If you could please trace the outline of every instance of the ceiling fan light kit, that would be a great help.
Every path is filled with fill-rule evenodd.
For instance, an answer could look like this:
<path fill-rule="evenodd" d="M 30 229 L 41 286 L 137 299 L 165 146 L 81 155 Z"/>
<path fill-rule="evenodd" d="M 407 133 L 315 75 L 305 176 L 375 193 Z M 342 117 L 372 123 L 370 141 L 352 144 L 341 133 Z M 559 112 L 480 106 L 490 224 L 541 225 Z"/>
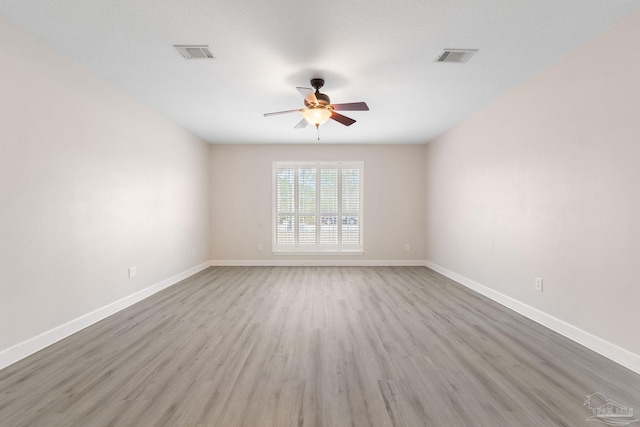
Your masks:
<path fill-rule="evenodd" d="M 369 109 L 365 102 L 359 102 L 340 104 L 331 104 L 329 96 L 318 91 L 324 86 L 324 80 L 319 78 L 313 78 L 310 82 L 315 91 L 311 88 L 297 87 L 297 89 L 303 97 L 305 108 L 294 110 L 289 110 L 270 113 L 265 113 L 264 117 L 301 111 L 303 118 L 294 128 L 302 128 L 309 124 L 313 124 L 318 130 L 320 125 L 324 124 L 330 119 L 338 122 L 348 127 L 357 121 L 336 112 L 336 110 L 361 111 L 368 111 Z"/>
<path fill-rule="evenodd" d="M 330 118 L 332 114 L 331 108 L 323 107 L 312 107 L 302 111 L 302 115 L 307 122 L 317 127 L 327 122 Z"/>

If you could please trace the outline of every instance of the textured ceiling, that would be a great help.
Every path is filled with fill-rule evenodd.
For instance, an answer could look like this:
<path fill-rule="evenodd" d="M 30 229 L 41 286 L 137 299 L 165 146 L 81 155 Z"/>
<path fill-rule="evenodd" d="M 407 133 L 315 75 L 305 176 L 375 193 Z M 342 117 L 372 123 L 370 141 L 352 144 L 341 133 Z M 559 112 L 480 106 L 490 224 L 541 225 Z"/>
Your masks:
<path fill-rule="evenodd" d="M 315 128 L 292 129 L 300 119 L 299 113 L 263 118 L 265 112 L 302 108 L 302 99 L 294 87 L 308 85 L 312 76 L 326 79 L 324 91 L 334 103 L 367 101 L 371 112 L 343 112 L 358 121 L 348 128 L 331 121 L 319 128 L 322 143 L 425 143 L 432 139 L 628 15 L 640 9 L 640 0 L 487 0 L 480 2 L 456 0 L 365 0 L 312 2 L 304 0 L 188 0 L 1 0 L 1 14 L 211 143 L 316 143 Z M 217 59 L 185 61 L 171 46 L 175 44 L 205 44 L 210 46 Z M 434 63 L 444 48 L 472 48 L 480 51 L 465 64 Z"/>

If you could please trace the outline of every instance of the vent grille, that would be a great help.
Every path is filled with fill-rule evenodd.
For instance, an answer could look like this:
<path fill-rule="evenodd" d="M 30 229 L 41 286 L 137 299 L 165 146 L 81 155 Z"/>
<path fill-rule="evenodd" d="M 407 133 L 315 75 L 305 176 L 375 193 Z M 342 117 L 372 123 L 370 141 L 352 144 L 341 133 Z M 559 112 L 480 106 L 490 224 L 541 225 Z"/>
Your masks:
<path fill-rule="evenodd" d="M 436 60 L 436 62 L 459 63 L 464 63 L 468 61 L 479 49 L 445 49 L 439 56 Z"/>
<path fill-rule="evenodd" d="M 186 59 L 215 59 L 215 57 L 211 51 L 208 45 L 174 45 L 174 48 Z"/>

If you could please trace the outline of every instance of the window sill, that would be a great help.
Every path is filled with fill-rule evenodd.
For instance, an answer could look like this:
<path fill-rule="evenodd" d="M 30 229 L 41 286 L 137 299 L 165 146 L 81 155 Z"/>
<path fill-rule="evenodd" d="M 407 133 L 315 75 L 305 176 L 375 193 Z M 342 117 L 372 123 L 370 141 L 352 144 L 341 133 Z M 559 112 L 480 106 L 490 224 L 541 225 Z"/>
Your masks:
<path fill-rule="evenodd" d="M 364 250 L 357 249 L 359 250 L 343 250 L 337 251 L 333 250 L 321 251 L 316 250 L 312 251 L 301 251 L 279 250 L 273 250 L 272 253 L 275 256 L 292 256 L 290 255 L 299 256 L 359 256 L 364 255 Z"/>

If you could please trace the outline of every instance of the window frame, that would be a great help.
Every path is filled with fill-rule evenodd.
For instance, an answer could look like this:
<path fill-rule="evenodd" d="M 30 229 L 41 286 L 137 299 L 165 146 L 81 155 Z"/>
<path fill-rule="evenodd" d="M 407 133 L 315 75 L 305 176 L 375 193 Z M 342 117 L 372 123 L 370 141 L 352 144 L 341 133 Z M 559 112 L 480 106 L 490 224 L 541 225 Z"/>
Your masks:
<path fill-rule="evenodd" d="M 364 161 L 272 161 L 272 216 L 271 220 L 272 236 L 272 254 L 277 255 L 364 255 Z M 298 177 L 300 168 L 316 168 L 316 178 L 321 176 L 321 169 L 340 169 L 336 186 L 337 191 L 338 209 L 336 213 L 338 226 L 336 244 L 320 244 L 322 215 L 328 213 L 323 211 L 320 201 L 320 181 L 316 179 L 316 201 L 315 208 L 316 224 L 315 231 L 316 235 L 315 244 L 299 244 L 299 217 L 306 214 L 299 211 Z M 277 211 L 277 170 L 288 168 L 294 168 L 294 210 L 293 214 L 294 244 L 277 244 L 277 225 L 278 215 L 283 213 Z M 359 245 L 342 244 L 343 216 L 352 216 L 354 212 L 342 212 L 342 171 L 346 169 L 355 169 L 359 170 L 358 221 L 358 235 Z"/>

